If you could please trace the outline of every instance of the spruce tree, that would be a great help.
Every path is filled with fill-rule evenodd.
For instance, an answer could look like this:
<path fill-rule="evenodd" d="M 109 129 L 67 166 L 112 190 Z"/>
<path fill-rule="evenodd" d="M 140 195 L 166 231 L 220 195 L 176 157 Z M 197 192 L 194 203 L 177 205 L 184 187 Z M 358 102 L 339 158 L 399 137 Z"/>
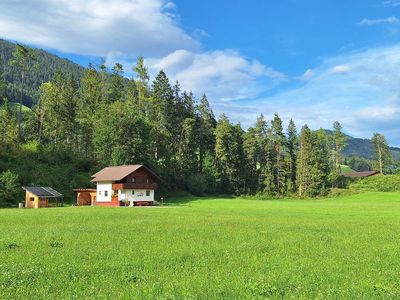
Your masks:
<path fill-rule="evenodd" d="M 288 191 L 293 192 L 294 192 L 295 188 L 296 176 L 297 171 L 296 168 L 297 163 L 298 143 L 299 143 L 298 138 L 296 126 L 293 120 L 291 118 L 287 129 L 287 141 L 288 163 L 289 176 L 288 181 Z"/>
<path fill-rule="evenodd" d="M 332 136 L 333 159 L 332 170 L 330 176 L 330 180 L 332 183 L 332 187 L 337 187 L 341 176 L 341 154 L 344 149 L 346 145 L 347 137 L 342 131 L 342 125 L 337 121 L 336 120 L 333 124 L 333 128 L 334 130 Z"/>
<path fill-rule="evenodd" d="M 204 159 L 206 155 L 213 155 L 215 144 L 215 136 L 214 132 L 217 124 L 214 114 L 210 106 L 206 95 L 204 94 L 200 100 L 200 104 L 196 108 L 196 113 L 198 117 L 199 121 L 198 127 L 199 159 L 199 171 L 202 172 L 204 164 Z"/>
<path fill-rule="evenodd" d="M 279 194 L 284 194 L 286 189 L 286 171 L 287 169 L 285 163 L 285 154 L 286 138 L 283 132 L 282 121 L 278 115 L 279 114 L 275 114 L 274 118 L 271 123 L 271 133 L 270 137 L 271 137 L 274 149 L 275 162 L 274 173 L 276 192 Z"/>
<path fill-rule="evenodd" d="M 312 161 L 313 150 L 312 139 L 312 135 L 311 131 L 307 125 L 303 125 L 300 135 L 299 150 L 297 164 L 297 178 L 296 178 L 298 190 L 298 196 L 302 197 L 306 196 L 309 188 L 310 182 L 310 177 Z"/>
<path fill-rule="evenodd" d="M 109 77 L 108 88 L 108 100 L 109 102 L 113 102 L 121 100 L 122 98 L 124 88 L 124 84 L 125 80 L 123 77 L 124 71 L 123 72 L 123 67 L 120 63 L 116 63 L 112 69 L 112 73 Z"/>
<path fill-rule="evenodd" d="M 219 120 L 215 131 L 216 133 L 215 156 L 216 165 L 221 175 L 220 187 L 227 192 L 234 192 L 235 194 L 239 194 L 245 190 L 246 182 L 246 173 L 244 168 L 246 161 L 243 146 L 243 131 L 239 124 L 234 126 L 230 122 L 228 118 L 224 115 L 222 115 Z"/>
<path fill-rule="evenodd" d="M 144 63 L 144 59 L 142 56 L 138 57 L 137 62 L 133 69 L 137 76 L 137 82 L 136 80 L 137 85 L 138 95 L 138 113 L 141 114 L 146 111 L 146 105 L 148 93 L 148 82 L 150 78 L 148 74 L 148 70 Z"/>

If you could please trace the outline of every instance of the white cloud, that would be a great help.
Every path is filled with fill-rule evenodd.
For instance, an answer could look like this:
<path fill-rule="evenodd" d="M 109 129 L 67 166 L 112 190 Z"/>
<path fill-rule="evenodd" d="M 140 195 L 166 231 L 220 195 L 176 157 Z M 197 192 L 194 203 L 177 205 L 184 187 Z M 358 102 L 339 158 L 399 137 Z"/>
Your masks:
<path fill-rule="evenodd" d="M 332 73 L 337 74 L 342 73 L 346 73 L 350 71 L 350 67 L 346 65 L 339 65 L 332 68 Z"/>
<path fill-rule="evenodd" d="M 132 66 L 138 55 L 143 55 L 153 74 L 164 68 L 173 81 L 179 80 L 183 88 L 199 94 L 207 93 L 211 98 L 228 100 L 254 97 L 261 90 L 268 89 L 284 76 L 255 60 L 246 58 L 239 52 L 227 49 L 206 52 L 202 52 L 199 39 L 207 35 L 202 29 L 195 29 L 192 36 L 186 33 L 178 24 L 177 8 L 172 1 L 162 0 L 39 0 L 35 1 L 27 0 L 1 0 L 0 5 L 0 37 L 58 50 L 62 52 L 105 57 L 107 66 L 111 67 L 117 62 L 122 63 L 127 76 L 132 75 Z M 259 81 L 263 83 L 261 88 Z"/>
<path fill-rule="evenodd" d="M 315 129 L 320 127 L 330 128 L 335 120 L 341 121 L 346 131 L 354 136 L 367 138 L 371 137 L 373 132 L 381 132 L 386 135 L 392 145 L 400 146 L 400 72 L 400 44 L 389 47 L 372 49 L 353 53 L 349 53 L 326 60 L 317 68 L 313 70 L 314 76 L 303 82 L 302 86 L 283 92 L 278 93 L 270 97 L 259 98 L 245 103 L 238 103 L 228 106 L 217 102 L 216 109 L 217 114 L 224 111 L 236 121 L 241 121 L 245 127 L 253 124 L 256 116 L 262 113 L 271 118 L 273 113 L 277 112 L 287 121 L 292 117 L 300 127 L 306 123 Z M 337 66 L 345 66 L 352 72 L 347 72 L 345 76 L 335 76 L 332 72 Z"/>
<path fill-rule="evenodd" d="M 0 5 L 0 37 L 59 50 L 63 52 L 99 56 L 106 56 L 111 52 L 118 52 L 135 57 L 139 55 L 154 56 L 162 56 L 178 49 L 197 50 L 201 44 L 182 30 L 177 24 L 173 11 L 175 7 L 174 3 L 161 0 L 115 0 L 111 1 L 101 0 L 39 0 L 35 1 L 25 0 L 16 1 L 10 0 L 1 0 Z"/>
<path fill-rule="evenodd" d="M 385 0 L 387 1 L 383 1 L 382 5 L 384 6 L 382 7 L 389 8 L 396 7 L 400 6 L 400 1 L 398 0 Z"/>
<path fill-rule="evenodd" d="M 382 24 L 395 24 L 399 23 L 399 19 L 398 18 L 394 16 L 389 16 L 391 17 L 379 19 L 372 19 L 364 18 L 361 22 L 360 20 L 359 25 L 369 25 L 367 26 Z"/>
<path fill-rule="evenodd" d="M 302 77 L 304 79 L 308 79 L 314 76 L 314 71 L 311 69 L 307 69 L 304 73 Z"/>
<path fill-rule="evenodd" d="M 149 59 L 145 61 L 150 67 L 153 72 L 163 69 L 173 81 L 178 80 L 184 89 L 190 90 L 198 95 L 206 92 L 209 97 L 215 101 L 222 101 L 243 99 L 257 96 L 261 88 L 259 82 L 263 80 L 262 90 L 268 89 L 286 78 L 283 74 L 265 66 L 256 60 L 250 60 L 242 56 L 239 52 L 230 49 L 221 51 L 214 51 L 199 53 L 195 53 L 185 50 L 178 50 L 161 59 Z"/>

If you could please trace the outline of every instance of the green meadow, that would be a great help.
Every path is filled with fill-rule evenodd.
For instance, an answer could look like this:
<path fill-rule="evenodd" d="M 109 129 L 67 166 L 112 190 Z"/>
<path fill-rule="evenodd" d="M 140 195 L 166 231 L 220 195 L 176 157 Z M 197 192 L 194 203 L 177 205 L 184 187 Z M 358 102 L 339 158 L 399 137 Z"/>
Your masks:
<path fill-rule="evenodd" d="M 400 193 L 368 192 L 361 194 L 316 200 L 266 200 L 193 198 L 181 199 L 165 207 L 143 208 L 70 207 L 42 209 L 0 209 L 0 299 L 266 299 L 400 299 Z"/>

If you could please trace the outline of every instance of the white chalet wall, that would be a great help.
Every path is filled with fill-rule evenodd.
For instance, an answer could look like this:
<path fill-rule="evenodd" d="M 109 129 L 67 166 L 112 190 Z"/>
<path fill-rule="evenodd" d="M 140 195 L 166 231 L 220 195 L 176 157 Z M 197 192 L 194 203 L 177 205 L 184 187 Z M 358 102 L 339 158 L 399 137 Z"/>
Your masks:
<path fill-rule="evenodd" d="M 99 202 L 111 202 L 112 190 L 112 182 L 97 182 L 97 192 L 96 201 Z M 107 196 L 105 196 L 105 192 L 107 191 Z"/>

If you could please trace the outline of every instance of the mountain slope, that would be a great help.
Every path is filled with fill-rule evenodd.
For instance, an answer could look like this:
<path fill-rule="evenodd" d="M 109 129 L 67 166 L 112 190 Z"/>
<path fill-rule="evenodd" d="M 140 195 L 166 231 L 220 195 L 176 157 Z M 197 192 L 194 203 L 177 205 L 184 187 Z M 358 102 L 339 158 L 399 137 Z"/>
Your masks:
<path fill-rule="evenodd" d="M 349 137 L 348 144 L 344 150 L 344 155 L 349 156 L 353 156 L 351 155 L 363 157 L 369 159 L 374 159 L 374 146 L 371 140 L 369 139 L 365 139 Z M 400 160 L 400 148 L 392 147 L 390 148 L 392 153 L 393 159 L 398 160 Z"/>
<path fill-rule="evenodd" d="M 17 69 L 9 64 L 16 44 L 0 39 L 0 76 L 2 74 L 6 82 L 5 94 L 8 99 L 13 102 L 18 102 L 21 94 L 21 89 L 23 92 L 23 104 L 29 107 L 36 103 L 39 97 L 38 89 L 41 84 L 50 80 L 56 72 L 60 70 L 70 76 L 80 79 L 83 75 L 85 68 L 66 59 L 61 58 L 46 51 L 39 49 L 34 49 L 39 63 L 39 68 L 28 73 L 26 77 L 26 82 L 22 85 L 19 73 Z"/>

